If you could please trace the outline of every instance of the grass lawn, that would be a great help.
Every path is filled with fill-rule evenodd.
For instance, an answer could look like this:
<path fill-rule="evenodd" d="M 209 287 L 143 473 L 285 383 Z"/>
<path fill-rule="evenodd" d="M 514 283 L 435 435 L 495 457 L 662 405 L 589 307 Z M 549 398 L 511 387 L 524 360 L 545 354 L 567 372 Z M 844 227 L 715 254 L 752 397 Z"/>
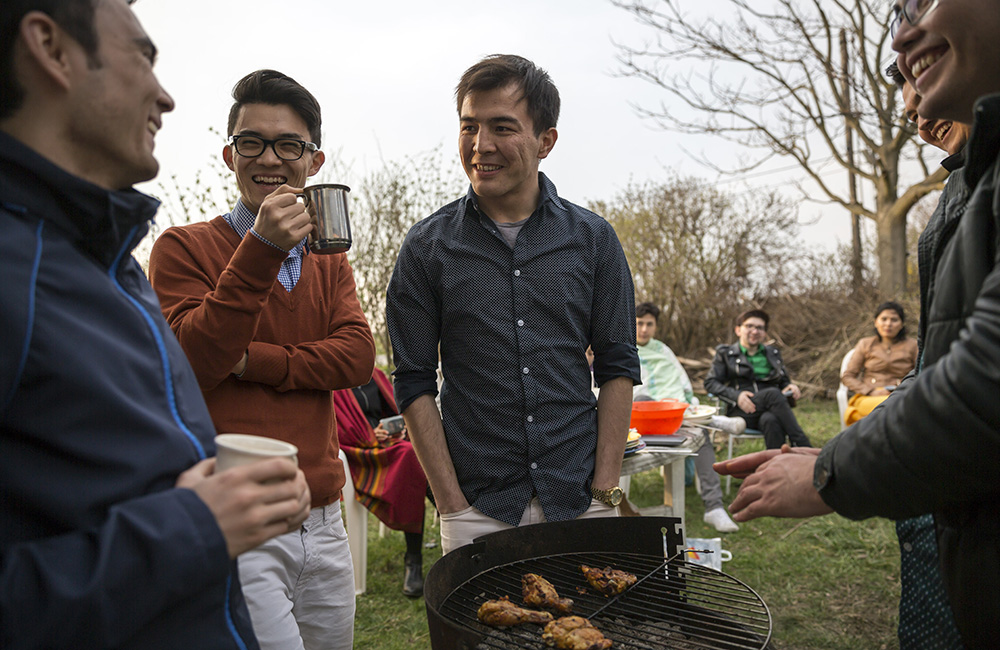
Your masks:
<path fill-rule="evenodd" d="M 899 556 L 893 523 L 878 518 L 856 523 L 836 515 L 804 520 L 763 519 L 743 524 L 738 532 L 722 535 L 702 522 L 702 502 L 692 486 L 686 489 L 688 537 L 723 537 L 723 548 L 732 551 L 733 560 L 722 565 L 727 573 L 752 587 L 770 608 L 773 620 L 773 646 L 778 649 L 897 649 L 896 629 L 899 592 Z M 378 520 L 369 516 L 367 593 L 358 598 L 354 646 L 360 650 L 421 650 L 429 647 L 424 600 L 406 598 L 401 593 L 405 547 L 402 533 L 390 531 L 385 538 L 378 538 Z M 814 444 L 822 445 L 839 430 L 836 403 L 832 401 L 801 402 L 795 413 Z M 655 470 L 632 477 L 631 500 L 641 506 L 654 505 L 662 496 L 662 481 Z M 424 551 L 425 572 L 440 556 L 437 534 L 428 512 L 426 541 L 436 545 Z M 763 448 L 758 441 L 741 441 L 734 454 Z M 732 493 L 725 498 L 728 505 L 739 484 L 734 480 Z"/>

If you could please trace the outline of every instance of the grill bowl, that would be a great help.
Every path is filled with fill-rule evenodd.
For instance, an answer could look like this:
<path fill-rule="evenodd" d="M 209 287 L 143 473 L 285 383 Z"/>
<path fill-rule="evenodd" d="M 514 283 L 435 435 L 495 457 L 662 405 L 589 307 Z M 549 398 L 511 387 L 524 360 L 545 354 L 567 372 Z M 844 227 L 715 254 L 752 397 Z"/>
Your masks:
<path fill-rule="evenodd" d="M 630 423 L 630 427 L 635 429 L 642 435 L 670 435 L 678 431 L 682 424 L 684 415 L 689 405 L 679 400 L 669 399 L 667 400 L 637 402 L 633 404 Z"/>
<path fill-rule="evenodd" d="M 573 614 L 587 616 L 620 650 L 753 650 L 770 649 L 771 619 L 766 606 L 750 588 L 726 574 L 677 559 L 664 564 L 664 555 L 679 558 L 683 540 L 678 519 L 651 517 L 589 519 L 524 526 L 488 535 L 441 558 L 427 574 L 424 593 L 431 643 L 433 650 L 551 650 L 540 640 L 541 627 L 524 625 L 499 630 L 482 625 L 476 618 L 476 609 L 486 600 L 506 595 L 520 603 L 520 577 L 526 572 L 539 573 L 551 581 L 562 596 L 575 599 Z M 617 599 L 606 598 L 586 588 L 578 568 L 582 562 L 595 567 L 613 566 L 640 576 L 640 583 Z M 674 638 L 679 634 L 688 638 L 679 642 Z"/>

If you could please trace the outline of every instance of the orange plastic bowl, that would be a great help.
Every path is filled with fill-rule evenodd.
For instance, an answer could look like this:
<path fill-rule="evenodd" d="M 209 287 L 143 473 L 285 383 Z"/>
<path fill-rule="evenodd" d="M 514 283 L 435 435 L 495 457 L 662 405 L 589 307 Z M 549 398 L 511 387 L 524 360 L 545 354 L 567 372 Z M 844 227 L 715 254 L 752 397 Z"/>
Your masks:
<path fill-rule="evenodd" d="M 679 400 L 667 399 L 669 400 L 635 402 L 632 407 L 630 427 L 635 429 L 642 435 L 670 435 L 675 433 L 681 426 L 685 412 L 689 405 Z"/>

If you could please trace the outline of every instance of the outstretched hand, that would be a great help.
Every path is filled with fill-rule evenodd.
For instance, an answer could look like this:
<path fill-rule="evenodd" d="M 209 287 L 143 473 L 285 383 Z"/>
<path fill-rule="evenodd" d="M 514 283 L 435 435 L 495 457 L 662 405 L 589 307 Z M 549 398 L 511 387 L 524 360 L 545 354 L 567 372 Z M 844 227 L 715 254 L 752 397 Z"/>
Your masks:
<path fill-rule="evenodd" d="M 215 474 L 215 459 L 211 458 L 198 463 L 178 477 L 175 487 L 191 489 L 202 499 L 213 514 L 225 539 L 230 557 L 234 558 L 270 539 L 298 528 L 309 515 L 311 496 L 303 472 L 287 459 L 275 458 L 237 467 Z"/>
<path fill-rule="evenodd" d="M 718 462 L 713 464 L 714 471 L 721 475 L 727 475 L 743 479 L 756 471 L 759 467 L 779 454 L 790 453 L 803 455 L 816 456 L 820 453 L 820 448 L 808 447 L 792 447 L 786 443 L 779 449 L 769 449 L 744 455 L 725 461 Z"/>
<path fill-rule="evenodd" d="M 803 452 L 770 450 L 775 453 L 744 480 L 735 499 L 729 509 L 735 521 L 742 522 L 765 516 L 802 518 L 834 512 L 822 499 L 813 485 L 813 475 L 818 452 L 809 452 L 807 447 Z"/>

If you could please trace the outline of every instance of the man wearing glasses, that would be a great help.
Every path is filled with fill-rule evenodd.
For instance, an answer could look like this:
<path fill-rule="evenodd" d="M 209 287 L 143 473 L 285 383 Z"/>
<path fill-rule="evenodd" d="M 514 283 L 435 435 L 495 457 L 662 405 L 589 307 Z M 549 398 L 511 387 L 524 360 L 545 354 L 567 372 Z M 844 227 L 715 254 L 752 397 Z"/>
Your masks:
<path fill-rule="evenodd" d="M 899 520 L 932 513 L 940 555 L 941 573 L 964 648 L 996 648 L 1000 615 L 1000 525 L 998 479 L 1000 475 L 1000 305 L 1000 95 L 1000 4 L 995 0 L 948 0 L 940 2 L 897 2 L 892 28 L 898 68 L 921 97 L 917 113 L 928 118 L 972 124 L 962 182 L 969 195 L 960 215 L 939 238 L 929 286 L 922 286 L 921 340 L 920 372 L 871 414 L 832 439 L 818 455 L 763 452 L 716 465 L 718 471 L 747 477 L 730 509 L 739 522 L 762 516 L 804 517 L 833 512 L 855 519 L 878 516 Z"/>
<path fill-rule="evenodd" d="M 762 310 L 752 309 L 741 314 L 736 320 L 735 333 L 739 339 L 737 343 L 718 345 L 711 368 L 704 382 L 706 391 L 717 396 L 728 405 L 727 415 L 741 417 L 746 420 L 748 427 L 762 429 L 767 449 L 780 448 L 787 439 L 794 447 L 811 447 L 810 443 L 791 409 L 789 398 L 796 401 L 801 395 L 800 390 L 790 379 L 777 347 L 764 345 L 770 316 Z"/>
<path fill-rule="evenodd" d="M 325 162 L 319 147 L 321 118 L 318 102 L 303 86 L 279 72 L 260 69 L 236 84 L 227 130 L 232 139 L 222 151 L 225 164 L 235 172 L 240 198 L 231 212 L 207 222 L 166 230 L 155 243 L 150 260 L 150 279 L 161 300 L 163 313 L 192 363 L 217 431 L 253 434 L 286 440 L 299 448 L 298 460 L 312 492 L 312 512 L 300 529 L 277 538 L 240 557 L 240 575 L 254 628 L 263 649 L 351 648 L 353 639 L 354 593 L 352 565 L 340 509 L 340 494 L 346 478 L 340 462 L 331 392 L 367 383 L 374 367 L 374 342 L 357 298 L 351 268 L 344 254 L 309 255 L 305 245 L 314 225 L 296 194 Z"/>

